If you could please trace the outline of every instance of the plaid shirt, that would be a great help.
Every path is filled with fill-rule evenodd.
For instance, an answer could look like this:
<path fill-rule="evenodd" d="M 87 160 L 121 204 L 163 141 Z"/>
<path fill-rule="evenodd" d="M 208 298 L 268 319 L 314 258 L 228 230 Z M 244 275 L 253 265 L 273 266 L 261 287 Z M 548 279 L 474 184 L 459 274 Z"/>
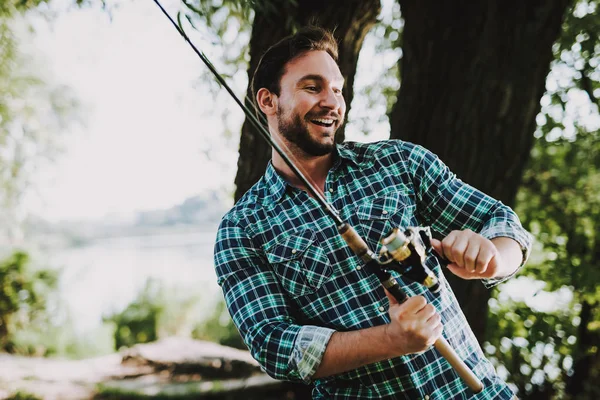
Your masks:
<path fill-rule="evenodd" d="M 377 278 L 363 269 L 361 260 L 355 256 L 340 236 L 331 220 L 308 194 L 286 183 L 269 163 L 265 174 L 224 217 L 219 228 L 215 250 L 216 273 L 230 313 L 251 353 L 269 375 L 277 379 L 310 382 L 318 367 L 333 331 L 350 331 L 389 323 L 388 300 Z M 336 161 L 326 177 L 325 197 L 367 242 L 371 249 L 379 253 L 381 237 L 393 227 L 428 226 L 445 236 L 452 230 L 469 228 L 489 239 L 500 236 L 514 238 L 521 246 L 526 260 L 532 240 L 510 208 L 457 179 L 437 157 L 422 147 L 407 142 L 390 140 L 369 144 L 347 142 L 337 146 Z M 411 354 L 371 364 L 334 376 L 314 380 L 313 396 L 317 399 L 511 399 L 514 393 L 500 380 L 479 346 L 435 257 L 429 257 L 427 264 L 439 278 L 442 288 L 439 294 L 432 294 L 421 285 L 396 276 L 409 296 L 423 295 L 440 313 L 444 327 L 443 335 L 458 354 L 483 382 L 484 390 L 475 396 L 434 348 L 418 354 Z M 490 287 L 506 279 L 488 280 L 483 283 Z"/>

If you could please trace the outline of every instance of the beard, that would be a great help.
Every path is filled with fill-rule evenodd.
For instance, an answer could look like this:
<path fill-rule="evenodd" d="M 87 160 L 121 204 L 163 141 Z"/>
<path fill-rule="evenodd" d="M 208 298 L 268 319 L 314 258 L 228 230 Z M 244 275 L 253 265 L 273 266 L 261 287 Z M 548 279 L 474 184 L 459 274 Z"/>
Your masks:
<path fill-rule="evenodd" d="M 335 147 L 335 141 L 324 143 L 318 141 L 311 136 L 306 121 L 302 120 L 297 113 L 290 117 L 286 116 L 284 111 L 280 108 L 277 112 L 278 122 L 278 128 L 281 135 L 288 141 L 294 144 L 305 153 L 311 156 L 323 156 L 331 153 Z"/>

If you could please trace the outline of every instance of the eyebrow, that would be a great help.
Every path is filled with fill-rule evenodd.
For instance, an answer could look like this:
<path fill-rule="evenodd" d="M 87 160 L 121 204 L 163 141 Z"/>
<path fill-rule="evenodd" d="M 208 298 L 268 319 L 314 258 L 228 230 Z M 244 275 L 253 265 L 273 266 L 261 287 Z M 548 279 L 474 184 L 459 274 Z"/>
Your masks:
<path fill-rule="evenodd" d="M 324 81 L 325 81 L 325 78 L 323 76 L 316 74 L 307 74 L 299 79 L 298 81 L 299 83 L 307 80 Z M 338 80 L 342 82 L 342 86 L 344 83 L 344 79 L 341 75 L 335 79 Z"/>

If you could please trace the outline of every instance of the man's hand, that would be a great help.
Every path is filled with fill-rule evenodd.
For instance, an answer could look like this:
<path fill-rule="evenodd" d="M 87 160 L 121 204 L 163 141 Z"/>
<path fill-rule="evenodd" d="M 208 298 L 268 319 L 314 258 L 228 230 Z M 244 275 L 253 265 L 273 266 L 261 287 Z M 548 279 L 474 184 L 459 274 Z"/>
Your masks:
<path fill-rule="evenodd" d="M 448 268 L 454 274 L 464 279 L 473 279 L 490 278 L 496 276 L 497 272 L 501 265 L 500 254 L 496 247 L 491 241 L 476 233 L 468 229 L 461 231 L 457 230 L 453 231 L 445 238 L 441 242 L 433 238 L 431 242 L 434 249 L 438 254 L 449 261 Z"/>
<path fill-rule="evenodd" d="M 522 257 L 518 243 L 510 238 L 501 237 L 490 240 L 468 229 L 461 231 L 457 230 L 453 231 L 441 241 L 435 239 L 431 240 L 432 247 L 438 254 L 450 262 L 447 268 L 454 274 L 464 279 L 475 279 L 490 278 L 508 275 L 516 270 L 520 264 Z"/>
<path fill-rule="evenodd" d="M 434 344 L 441 334 L 443 328 L 441 322 L 441 317 L 436 311 L 433 305 L 427 303 L 423 296 L 417 296 L 411 297 L 401 304 L 386 290 L 386 294 L 390 302 L 389 315 L 392 322 L 386 326 L 386 333 L 389 340 L 389 345 L 397 355 L 402 355 L 416 353 L 424 351 Z"/>

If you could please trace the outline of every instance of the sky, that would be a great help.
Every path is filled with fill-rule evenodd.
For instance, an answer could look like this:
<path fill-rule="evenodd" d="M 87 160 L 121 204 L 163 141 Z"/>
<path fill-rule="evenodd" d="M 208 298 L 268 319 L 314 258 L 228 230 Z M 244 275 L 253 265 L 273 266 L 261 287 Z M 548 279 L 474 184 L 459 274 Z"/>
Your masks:
<path fill-rule="evenodd" d="M 49 165 L 37 178 L 38 200 L 32 202 L 32 210 L 50 219 L 96 218 L 109 214 L 168 207 L 205 190 L 233 187 L 238 143 L 222 140 L 220 118 L 208 112 L 207 106 L 214 101 L 197 86 L 198 77 L 205 72 L 199 60 L 153 3 L 148 1 L 136 1 L 123 5 L 112 12 L 112 21 L 106 12 L 96 8 L 60 12 L 58 18 L 49 23 L 35 18 L 36 37 L 27 45 L 43 59 L 55 81 L 69 86 L 82 104 L 85 126 L 75 126 L 64 134 L 65 151 L 53 165 Z M 231 117 L 241 120 L 241 112 Z M 210 148 L 212 161 L 205 154 Z"/>
<path fill-rule="evenodd" d="M 44 67 L 44 73 L 51 76 L 53 81 L 69 86 L 82 104 L 84 126 L 75 125 L 64 134 L 65 151 L 55 163 L 44 168 L 34 182 L 35 192 L 28 197 L 28 207 L 31 212 L 50 220 L 95 219 L 110 215 L 124 215 L 135 211 L 169 207 L 208 190 L 219 190 L 229 202 L 233 190 L 239 141 L 237 137 L 223 139 L 220 115 L 221 103 L 231 111 L 231 125 L 241 127 L 243 113 L 228 99 L 214 99 L 198 81 L 208 70 L 152 1 L 116 2 L 119 6 L 112 9 L 111 15 L 99 8 L 75 9 L 68 0 L 55 0 L 52 5 L 57 17 L 50 22 L 31 16 L 27 18 L 35 26 L 35 36 L 23 38 L 23 50 L 32 53 Z M 373 70 L 391 67 L 396 60 L 392 57 L 377 63 L 371 62 L 376 55 L 368 39 L 365 44 L 356 79 L 356 87 L 367 85 L 379 75 Z M 348 140 L 370 141 L 387 138 L 388 131 L 384 122 L 369 137 L 348 126 L 347 135 Z M 219 51 L 198 34 L 190 30 L 191 39 L 218 67 Z M 238 93 L 244 93 L 246 83 L 245 71 L 239 71 L 242 78 L 231 84 Z M 164 0 L 164 7 L 175 17 L 178 1 Z M 364 105 L 356 98 L 357 104 L 355 114 L 365 114 Z"/>

